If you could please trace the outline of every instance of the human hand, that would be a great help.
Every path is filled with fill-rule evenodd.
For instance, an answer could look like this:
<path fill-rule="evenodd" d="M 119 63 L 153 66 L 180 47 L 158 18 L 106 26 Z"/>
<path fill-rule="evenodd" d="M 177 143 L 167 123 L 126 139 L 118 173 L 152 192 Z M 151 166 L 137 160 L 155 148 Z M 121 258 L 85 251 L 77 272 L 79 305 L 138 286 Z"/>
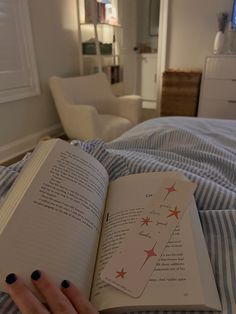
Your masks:
<path fill-rule="evenodd" d="M 9 274 L 6 278 L 6 287 L 8 292 L 15 303 L 23 314 L 46 314 L 50 313 L 57 314 L 99 314 L 78 288 L 67 280 L 63 280 L 61 284 L 61 289 L 47 278 L 47 277 L 43 272 L 36 270 L 31 275 L 32 283 L 43 297 L 47 304 L 46 308 L 33 294 L 26 286 L 21 278 L 19 278 L 14 274 Z"/>

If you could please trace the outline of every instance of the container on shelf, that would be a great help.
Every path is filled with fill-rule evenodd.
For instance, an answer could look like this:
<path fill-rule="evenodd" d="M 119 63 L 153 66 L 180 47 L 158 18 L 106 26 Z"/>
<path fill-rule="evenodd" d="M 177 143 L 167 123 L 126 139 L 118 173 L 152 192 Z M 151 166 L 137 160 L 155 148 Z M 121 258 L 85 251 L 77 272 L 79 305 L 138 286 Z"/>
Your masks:
<path fill-rule="evenodd" d="M 83 54 L 92 55 L 96 55 L 96 47 L 95 42 L 86 42 L 82 43 L 82 48 Z M 102 55 L 111 55 L 112 53 L 112 43 L 101 43 L 101 42 L 99 43 L 100 47 L 100 51 Z"/>

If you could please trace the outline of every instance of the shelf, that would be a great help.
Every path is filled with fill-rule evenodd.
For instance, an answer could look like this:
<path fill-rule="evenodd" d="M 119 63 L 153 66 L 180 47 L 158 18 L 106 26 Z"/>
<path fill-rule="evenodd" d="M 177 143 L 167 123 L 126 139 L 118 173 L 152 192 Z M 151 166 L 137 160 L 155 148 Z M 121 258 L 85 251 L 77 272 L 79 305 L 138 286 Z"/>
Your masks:
<path fill-rule="evenodd" d="M 111 55 L 101 54 L 101 57 L 113 58 L 116 57 L 114 58 L 118 58 L 121 56 L 119 55 Z M 99 56 L 95 54 L 83 54 L 83 57 L 90 58 L 88 57 L 96 58 Z"/>
<path fill-rule="evenodd" d="M 95 5 L 97 0 L 78 0 L 79 6 L 79 22 L 80 56 L 79 54 L 81 74 L 92 72 L 95 67 L 97 72 L 102 72 L 104 67 L 119 65 L 121 67 L 122 58 L 120 58 L 121 44 L 123 29 L 122 25 L 118 22 L 122 21 L 119 17 L 118 7 L 118 0 L 114 0 L 114 6 L 108 7 L 106 12 L 103 5 Z M 91 45 L 84 45 L 85 43 L 91 43 Z M 93 41 L 94 45 L 92 45 Z"/>
<path fill-rule="evenodd" d="M 97 26 L 105 26 L 114 27 L 121 28 L 123 27 L 119 24 L 113 24 L 104 22 L 100 23 L 102 22 L 99 22 L 95 24 Z M 89 26 L 93 26 L 95 25 L 93 23 L 89 23 L 83 22 L 79 24 L 82 26 L 87 26 L 85 25 Z"/>

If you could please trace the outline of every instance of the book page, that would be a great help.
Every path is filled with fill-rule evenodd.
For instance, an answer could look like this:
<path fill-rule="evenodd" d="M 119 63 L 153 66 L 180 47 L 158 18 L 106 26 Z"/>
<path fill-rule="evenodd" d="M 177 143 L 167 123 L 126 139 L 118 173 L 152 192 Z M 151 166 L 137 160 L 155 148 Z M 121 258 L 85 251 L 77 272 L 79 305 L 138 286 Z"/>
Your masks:
<path fill-rule="evenodd" d="M 4 230 L 0 236 L 1 266 L 0 264 L 1 290 L 4 290 L 3 280 L 8 273 L 13 272 L 26 279 L 26 283 L 30 286 L 30 273 L 36 269 L 44 270 L 58 285 L 64 279 L 70 280 L 79 286 L 89 296 L 97 250 L 108 184 L 108 176 L 104 167 L 93 157 L 68 143 L 57 140 L 51 152 L 36 175 Z M 11 193 L 3 206 L 3 210 L 11 200 Z M 22 183 L 19 178 L 15 188 Z M 30 168 L 24 171 L 31 172 Z M 37 151 L 35 157 L 31 158 L 37 158 Z M 10 192 L 14 194 L 14 189 Z"/>
<path fill-rule="evenodd" d="M 167 304 L 170 310 L 173 306 L 178 309 L 178 305 L 190 309 L 193 304 L 198 304 L 200 309 L 203 302 L 203 298 L 201 290 L 201 284 L 198 272 L 198 268 L 193 236 L 190 222 L 191 216 L 191 211 L 194 210 L 194 202 L 186 211 L 179 226 L 175 229 L 174 233 L 156 267 L 141 297 L 137 298 L 133 298 L 122 292 L 108 285 L 100 279 L 100 274 L 105 265 L 112 255 L 118 249 L 130 226 L 136 219 L 160 185 L 162 179 L 171 176 L 181 179 L 181 174 L 172 172 L 170 173 L 153 173 L 132 175 L 118 179 L 110 185 L 108 202 L 107 202 L 104 222 L 92 292 L 91 300 L 96 306 L 100 310 L 123 307 L 135 310 L 140 309 L 150 310 L 155 308 L 157 304 L 159 309 L 166 308 Z M 139 233 L 143 236 L 148 238 L 148 232 L 146 234 L 145 229 Z"/>

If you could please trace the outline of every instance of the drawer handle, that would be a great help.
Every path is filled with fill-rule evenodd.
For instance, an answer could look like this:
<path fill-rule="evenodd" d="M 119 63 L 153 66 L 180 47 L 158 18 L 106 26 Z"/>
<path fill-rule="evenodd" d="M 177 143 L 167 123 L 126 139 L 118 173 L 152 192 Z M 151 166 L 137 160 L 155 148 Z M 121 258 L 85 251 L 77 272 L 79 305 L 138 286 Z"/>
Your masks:
<path fill-rule="evenodd" d="M 228 103 L 236 103 L 236 100 L 228 100 Z"/>
<path fill-rule="evenodd" d="M 236 82 L 236 79 L 232 79 L 233 82 Z"/>

